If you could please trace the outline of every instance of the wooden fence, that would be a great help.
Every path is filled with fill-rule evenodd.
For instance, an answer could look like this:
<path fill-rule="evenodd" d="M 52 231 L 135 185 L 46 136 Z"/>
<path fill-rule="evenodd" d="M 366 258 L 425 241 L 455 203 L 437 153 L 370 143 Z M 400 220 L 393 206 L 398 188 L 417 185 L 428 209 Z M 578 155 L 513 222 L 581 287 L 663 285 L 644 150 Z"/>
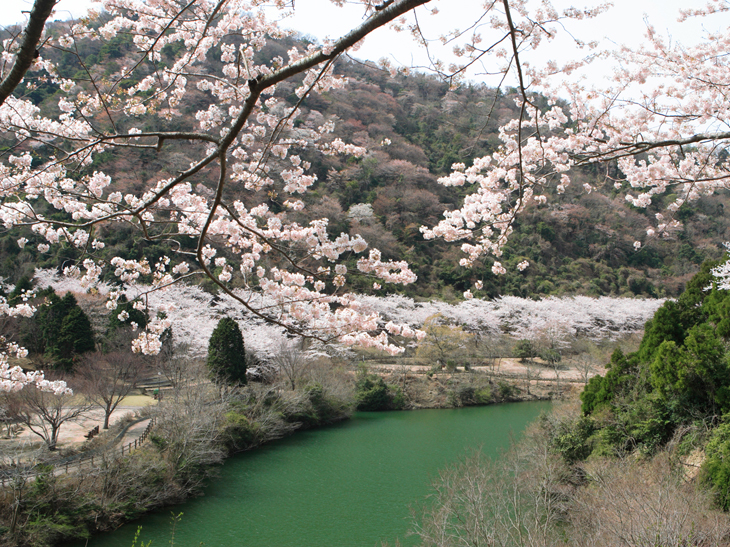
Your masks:
<path fill-rule="evenodd" d="M 152 418 L 145 429 L 141 436 L 132 441 L 119 447 L 115 447 L 102 453 L 94 453 L 78 458 L 71 459 L 61 462 L 49 463 L 53 468 L 53 475 L 68 473 L 76 469 L 80 470 L 85 466 L 92 470 L 95 466 L 95 462 L 100 463 L 111 456 L 113 458 L 120 458 L 131 453 L 142 445 L 148 437 L 156 419 Z M 26 478 L 34 477 L 42 472 L 27 467 L 23 468 L 19 466 L 10 469 L 0 470 L 0 486 L 4 487 L 8 483 L 16 476 L 20 473 L 24 474 Z"/>

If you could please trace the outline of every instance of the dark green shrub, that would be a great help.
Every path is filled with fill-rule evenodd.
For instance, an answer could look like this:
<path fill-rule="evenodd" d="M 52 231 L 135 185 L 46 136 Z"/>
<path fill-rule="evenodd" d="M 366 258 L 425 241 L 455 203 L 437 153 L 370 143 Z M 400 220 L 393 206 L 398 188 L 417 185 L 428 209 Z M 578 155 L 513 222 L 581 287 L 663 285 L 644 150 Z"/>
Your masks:
<path fill-rule="evenodd" d="M 585 460 L 591 453 L 593 449 L 592 442 L 589 441 L 595 430 L 594 423 L 592 419 L 585 417 L 581 417 L 574 421 L 561 421 L 552 433 L 551 447 L 563 457 L 568 464 L 573 464 L 579 461 Z"/>
<path fill-rule="evenodd" d="M 498 384 L 498 391 L 500 400 L 507 401 L 512 399 L 516 396 L 520 389 L 509 383 L 501 380 Z"/>
<path fill-rule="evenodd" d="M 150 442 L 160 451 L 164 451 L 168 445 L 168 441 L 163 437 L 152 432 L 149 436 Z"/>
<path fill-rule="evenodd" d="M 517 342 L 513 349 L 512 353 L 513 357 L 518 358 L 524 363 L 533 359 L 537 356 L 537 351 L 533 344 L 530 340 L 524 339 Z"/>
<path fill-rule="evenodd" d="M 402 389 L 399 387 L 392 388 L 391 385 L 392 393 L 391 410 L 401 410 L 405 408 L 407 403 L 405 394 L 404 394 Z"/>
<path fill-rule="evenodd" d="M 493 395 L 491 387 L 487 386 L 476 390 L 474 396 L 475 404 L 480 405 L 485 405 L 493 403 Z"/>
<path fill-rule="evenodd" d="M 229 452 L 244 450 L 255 444 L 256 434 L 256 426 L 238 409 L 233 409 L 225 414 L 225 423 L 223 424 L 224 442 Z"/>
<path fill-rule="evenodd" d="M 368 373 L 367 368 L 362 365 L 357 373 L 355 389 L 355 398 L 357 410 L 368 411 L 393 410 L 401 409 L 405 407 L 405 397 L 400 389 L 386 384 L 383 378 L 377 375 Z"/>
<path fill-rule="evenodd" d="M 355 396 L 358 410 L 369 411 L 388 410 L 390 406 L 390 399 L 387 386 L 382 378 L 375 375 L 367 375 L 363 378 L 359 378 L 356 384 Z"/>
<path fill-rule="evenodd" d="M 469 385 L 458 386 L 448 394 L 448 401 L 450 405 L 454 407 L 473 406 L 490 404 L 493 402 L 492 391 L 489 386 L 480 388 Z"/>

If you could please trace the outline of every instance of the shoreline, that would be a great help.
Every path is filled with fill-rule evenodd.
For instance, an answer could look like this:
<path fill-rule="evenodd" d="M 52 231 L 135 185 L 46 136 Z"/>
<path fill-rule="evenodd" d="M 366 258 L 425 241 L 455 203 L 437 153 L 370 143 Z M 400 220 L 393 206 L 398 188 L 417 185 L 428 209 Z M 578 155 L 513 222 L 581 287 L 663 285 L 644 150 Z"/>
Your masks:
<path fill-rule="evenodd" d="M 256 449 L 272 441 L 291 436 L 299 430 L 315 429 L 350 419 L 355 410 L 354 405 L 334 415 L 326 405 L 307 415 L 293 414 L 285 418 L 289 428 L 272 432 L 262 431 L 245 418 L 238 424 L 233 407 L 225 413 L 226 421 L 223 425 L 229 438 L 215 441 L 221 455 L 199 465 L 197 474 L 191 482 L 171 485 L 163 481 L 158 487 L 150 488 L 149 484 L 155 481 L 145 479 L 146 466 L 159 467 L 166 460 L 165 448 L 157 426 L 152 429 L 149 441 L 124 458 L 106 462 L 104 471 L 114 473 L 126 472 L 140 475 L 138 480 L 147 485 L 144 492 L 135 492 L 139 497 L 148 499 L 130 507 L 131 500 L 122 499 L 118 500 L 119 510 L 99 508 L 90 511 L 76 525 L 56 537 L 35 543 L 32 538 L 25 538 L 20 521 L 14 537 L 0 527 L 2 545 L 59 545 L 81 540 L 100 533 L 111 531 L 122 524 L 132 522 L 147 513 L 175 505 L 200 494 L 218 468 L 230 457 L 238 453 Z M 428 375 L 397 374 L 384 376 L 384 380 L 392 385 L 401 385 L 408 402 L 401 410 L 440 409 L 510 403 L 551 400 L 551 393 L 544 389 L 538 392 L 533 388 L 529 394 L 518 386 L 519 381 L 485 377 L 479 373 L 465 373 L 459 372 Z M 40 474 L 44 481 L 50 481 L 60 490 L 68 488 L 78 492 L 83 490 L 85 483 L 89 494 L 95 486 L 90 477 L 103 472 L 100 468 L 61 476 Z M 244 389 L 258 394 L 271 392 L 263 386 L 251 385 Z M 280 391 L 278 397 L 300 398 L 301 393 Z M 488 392 L 489 399 L 473 400 L 474 394 Z M 56 527 L 52 518 L 47 526 Z M 12 488 L 6 486 L 4 495 Z M 249 435 L 255 430 L 256 436 Z"/>

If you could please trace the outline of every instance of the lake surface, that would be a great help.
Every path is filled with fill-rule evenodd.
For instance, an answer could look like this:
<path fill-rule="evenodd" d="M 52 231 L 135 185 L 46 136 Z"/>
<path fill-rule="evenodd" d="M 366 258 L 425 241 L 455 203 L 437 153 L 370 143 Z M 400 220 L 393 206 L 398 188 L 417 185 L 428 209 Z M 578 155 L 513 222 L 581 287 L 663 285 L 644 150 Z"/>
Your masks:
<path fill-rule="evenodd" d="M 487 455 L 495 455 L 551 404 L 538 402 L 509 404 L 446 410 L 429 410 L 377 413 L 357 413 L 350 421 L 328 428 L 301 432 L 256 450 L 230 458 L 205 490 L 205 495 L 147 516 L 114 532 L 96 537 L 88 543 L 89 547 L 130 547 L 137 528 L 142 527 L 141 538 L 145 543 L 152 540 L 152 547 L 162 547 L 170 544 L 170 512 L 184 513 L 175 530 L 175 547 L 196 547 L 203 543 L 207 547 L 372 547 L 386 541 L 393 545 L 397 537 L 403 545 L 416 545 L 416 537 L 406 537 L 410 524 L 410 508 L 423 501 L 440 469 L 464 456 L 470 448 L 481 448 Z"/>

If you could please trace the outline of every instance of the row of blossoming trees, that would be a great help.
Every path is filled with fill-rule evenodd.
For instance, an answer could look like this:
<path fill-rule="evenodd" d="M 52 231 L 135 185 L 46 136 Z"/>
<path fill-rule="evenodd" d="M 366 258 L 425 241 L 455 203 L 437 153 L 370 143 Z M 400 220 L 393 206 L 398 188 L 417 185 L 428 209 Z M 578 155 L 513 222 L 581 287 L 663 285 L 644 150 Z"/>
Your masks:
<path fill-rule="evenodd" d="M 490 302 L 471 298 L 455 305 L 439 301 L 417 302 L 410 298 L 393 295 L 388 297 L 369 296 L 360 298 L 361 310 L 380 317 L 379 325 L 395 339 L 408 344 L 412 332 L 419 332 L 430 319 L 438 315 L 448 324 L 461 325 L 469 332 L 490 336 L 506 334 L 515 339 L 530 338 L 532 333 L 544 331 L 548 326 L 558 326 L 566 337 L 578 337 L 597 341 L 619 339 L 642 330 L 645 324 L 664 301 L 660 299 L 644 299 L 573 297 L 536 300 L 505 296 Z M 285 328 L 265 321 L 250 312 L 234 298 L 222 294 L 214 295 L 196 286 L 180 284 L 148 294 L 148 286 L 142 285 L 124 290 L 125 308 L 141 294 L 145 295 L 151 315 L 163 314 L 172 332 L 174 344 L 184 343 L 193 357 L 204 357 L 210 338 L 219 320 L 224 317 L 235 318 L 242 328 L 247 348 L 262 359 L 272 358 L 289 337 Z M 52 287 L 57 293 L 84 292 L 79 279 L 70 279 L 49 270 L 37 271 L 36 282 L 39 287 Z M 108 296 L 116 288 L 101 282 L 97 287 L 101 298 Z M 403 329 L 407 329 L 404 339 L 400 339 Z"/>
<path fill-rule="evenodd" d="M 256 55 L 268 41 L 285 35 L 260 0 L 177 1 L 104 0 L 107 18 L 80 21 L 63 34 L 42 33 L 54 1 L 36 0 L 24 31 L 3 42 L 0 90 L 0 132 L 6 145 L 0 165 L 0 216 L 6 229 L 28 226 L 46 241 L 38 246 L 41 253 L 53 245 L 68 244 L 80 250 L 78 261 L 64 266 L 65 275 L 79 277 L 85 286 L 93 286 L 107 270 L 123 284 L 149 283 L 139 305 L 146 306 L 153 292 L 179 282 L 209 277 L 223 294 L 260 319 L 298 334 L 398 352 L 388 335 L 419 336 L 409 325 L 383 324 L 360 296 L 343 290 L 350 275 L 370 276 L 373 286 L 411 283 L 416 278 L 404 261 L 387 261 L 360 236 L 328 234 L 326 217 L 301 225 L 286 215 L 305 206 L 304 196 L 317 187 L 307 154 L 366 156 L 369 151 L 332 137 L 333 120 L 318 125 L 298 118 L 297 106 L 310 95 L 345 85 L 333 72 L 333 61 L 375 30 L 391 23 L 402 28 L 417 8 L 438 17 L 427 0 L 387 0 L 377 5 L 363 0 L 364 20 L 344 36 L 267 60 Z M 490 253 L 499 259 L 515 218 L 530 202 L 546 202 L 545 187 L 564 191 L 576 166 L 599 163 L 616 167 L 605 174 L 635 207 L 647 207 L 658 194 L 672 193 L 667 208 L 646 231 L 649 238 L 668 235 L 680 225 L 673 215 L 682 204 L 724 188 L 727 172 L 726 154 L 728 107 L 723 95 L 728 73 L 725 36 L 709 36 L 692 49 L 665 41 L 650 28 L 644 48 L 619 52 L 623 67 L 604 88 L 562 84 L 556 73 L 582 68 L 571 59 L 534 67 L 526 61 L 574 19 L 590 18 L 604 8 L 555 10 L 548 1 L 504 0 L 485 5 L 486 28 L 451 36 L 464 63 L 435 67 L 453 80 L 474 62 L 515 78 L 519 91 L 519 116 L 501 128 L 499 149 L 469 165 L 457 164 L 442 184 L 473 187 L 461 208 L 447 212 L 438 226 L 421 228 L 425 237 L 462 242 L 464 267 Z M 95 160 L 111 148 L 168 158 L 181 146 L 190 146 L 199 155 L 191 164 L 170 177 L 148 176 L 140 189 L 120 188 Z M 77 45 L 86 40 L 108 40 L 122 33 L 130 38 L 138 51 L 133 62 L 101 75 L 77 59 L 82 69 L 74 75 L 62 75 L 42 52 L 53 47 L 77 57 Z M 99 259 L 96 254 L 105 244 L 99 233 L 122 222 L 168 250 L 162 257 Z M 24 77 L 45 79 L 58 87 L 58 112 L 43 112 L 28 98 L 12 94 Z M 134 350 L 152 354 L 160 350 L 160 336 L 171 323 L 166 317 L 153 317 L 134 342 Z M 3 363 L 2 375 L 9 390 L 33 380 Z M 715 0 L 707 9 L 687 11 L 682 17 L 709 16 L 727 9 L 726 3 Z M 294 102 L 277 94 L 277 86 L 290 79 L 298 83 Z M 194 112 L 195 126 L 178 127 L 180 112 Z M 122 291 L 109 291 L 108 308 L 115 309 Z M 213 193 L 201 192 L 199 182 L 212 182 Z M 548 105 L 537 104 L 536 90 L 548 98 Z M 497 275 L 505 270 L 497 259 L 492 269 Z M 219 72 L 207 60 L 220 59 Z"/>

